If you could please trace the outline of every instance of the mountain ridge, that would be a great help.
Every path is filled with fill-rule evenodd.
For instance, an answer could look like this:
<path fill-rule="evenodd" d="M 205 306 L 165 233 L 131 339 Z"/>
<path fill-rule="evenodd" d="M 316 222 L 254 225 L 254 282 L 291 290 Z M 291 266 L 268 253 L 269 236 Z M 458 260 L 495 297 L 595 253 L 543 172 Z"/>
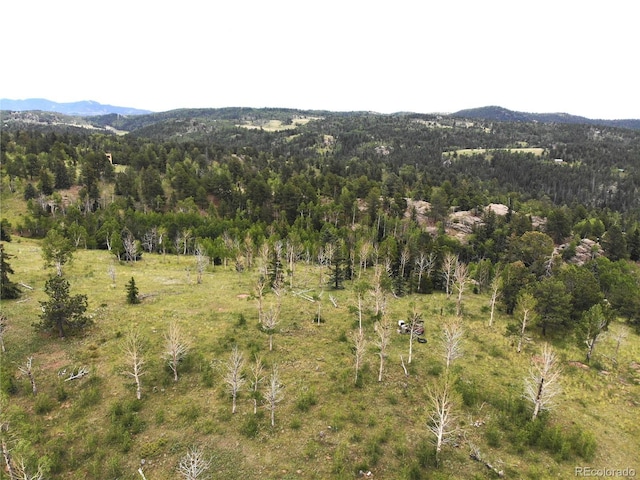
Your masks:
<path fill-rule="evenodd" d="M 470 119 L 478 119 L 502 122 L 514 121 L 519 122 L 555 123 L 574 124 L 587 124 L 627 128 L 640 129 L 640 119 L 593 119 L 562 112 L 546 113 L 533 113 L 510 110 L 499 106 L 486 106 L 482 107 L 461 110 L 450 114 L 448 116 Z"/>
<path fill-rule="evenodd" d="M 126 107 L 104 104 L 91 100 L 87 100 L 72 102 L 57 102 L 42 98 L 34 98 L 15 100 L 2 98 L 0 101 L 0 110 L 21 111 L 37 111 L 61 113 L 66 115 L 85 116 L 95 116 L 111 114 L 128 115 L 141 115 L 153 113 L 152 111 Z"/>
<path fill-rule="evenodd" d="M 99 117 L 113 115 L 136 116 L 152 115 L 159 118 L 178 113 L 193 112 L 199 113 L 213 111 L 223 112 L 228 110 L 234 112 L 245 110 L 248 112 L 269 111 L 308 113 L 321 113 L 348 114 L 357 112 L 336 112 L 282 108 L 275 108 L 263 109 L 248 107 L 207 108 L 185 108 L 175 109 L 164 112 L 156 112 L 128 107 L 109 105 L 90 100 L 62 103 L 56 102 L 41 98 L 32 98 L 23 100 L 0 99 L 0 110 L 18 112 L 35 111 L 82 117 Z M 501 122 L 526 122 L 551 124 L 555 123 L 564 124 L 582 124 L 635 129 L 640 129 L 640 119 L 593 119 L 561 112 L 549 113 L 536 113 L 517 111 L 494 105 L 460 110 L 452 113 L 429 113 L 424 115 L 435 115 L 444 117 Z M 418 112 L 397 112 L 389 115 L 414 115 Z"/>

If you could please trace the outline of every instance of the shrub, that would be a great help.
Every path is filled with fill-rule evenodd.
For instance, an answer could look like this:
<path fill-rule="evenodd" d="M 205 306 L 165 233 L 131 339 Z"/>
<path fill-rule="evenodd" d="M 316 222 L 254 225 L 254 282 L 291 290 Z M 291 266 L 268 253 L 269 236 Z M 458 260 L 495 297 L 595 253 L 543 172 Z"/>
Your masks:
<path fill-rule="evenodd" d="M 318 400 L 315 392 L 312 388 L 311 390 L 307 390 L 301 393 L 297 400 L 295 405 L 298 410 L 302 412 L 307 412 L 311 407 L 316 405 Z"/>
<path fill-rule="evenodd" d="M 38 414 L 46 414 L 50 412 L 55 407 L 55 403 L 53 399 L 52 399 L 46 395 L 37 395 L 34 406 L 34 411 Z"/>
<path fill-rule="evenodd" d="M 573 451 L 579 456 L 585 460 L 593 460 L 597 446 L 596 437 L 590 432 L 585 432 L 579 427 L 574 427 L 573 431 L 570 434 L 570 440 Z"/>
<path fill-rule="evenodd" d="M 260 424 L 258 415 L 249 415 L 245 420 L 240 428 L 240 433 L 248 438 L 255 438 L 258 434 L 260 430 Z"/>
<path fill-rule="evenodd" d="M 490 425 L 485 431 L 485 437 L 489 446 L 495 448 L 499 448 L 501 444 L 501 433 L 499 429 L 494 425 Z"/>

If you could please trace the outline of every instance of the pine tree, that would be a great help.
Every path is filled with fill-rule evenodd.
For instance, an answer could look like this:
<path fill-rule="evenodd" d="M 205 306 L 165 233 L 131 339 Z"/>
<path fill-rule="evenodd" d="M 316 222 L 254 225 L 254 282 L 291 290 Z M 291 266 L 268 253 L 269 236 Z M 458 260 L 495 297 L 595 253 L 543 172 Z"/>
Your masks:
<path fill-rule="evenodd" d="M 13 257 L 4 251 L 4 245 L 0 243 L 0 299 L 14 299 L 18 298 L 20 294 L 20 290 L 17 285 L 9 279 L 8 275 L 15 273 L 6 259 Z"/>
<path fill-rule="evenodd" d="M 61 338 L 65 337 L 65 327 L 78 330 L 92 323 L 91 320 L 84 315 L 87 309 L 87 295 L 77 295 L 71 296 L 69 292 L 70 288 L 69 282 L 61 276 L 54 275 L 49 278 L 45 285 L 45 291 L 49 297 L 49 300 L 45 302 L 40 302 L 42 309 L 41 319 L 40 323 L 34 325 L 37 329 L 46 330 L 57 330 Z"/>
<path fill-rule="evenodd" d="M 127 304 L 136 304 L 140 303 L 139 292 L 133 277 L 129 281 L 126 286 L 127 296 Z"/>

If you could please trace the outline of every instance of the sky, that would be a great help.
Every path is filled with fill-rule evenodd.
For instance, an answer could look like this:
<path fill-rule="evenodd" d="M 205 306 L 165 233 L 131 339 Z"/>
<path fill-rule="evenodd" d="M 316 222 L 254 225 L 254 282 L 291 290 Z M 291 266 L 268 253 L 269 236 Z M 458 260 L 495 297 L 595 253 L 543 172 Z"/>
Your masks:
<path fill-rule="evenodd" d="M 157 2 L 138 0 L 99 2 L 68 0 L 24 0 L 4 2 L 0 9 L 2 73 L 0 77 L 0 99 L 44 98 L 58 102 L 92 100 L 105 104 L 159 111 L 181 108 L 274 107 L 344 111 L 356 111 L 433 113 L 496 105 L 513 110 L 539 113 L 562 112 L 598 119 L 640 118 L 639 29 L 640 2 L 625 0 L 594 1 L 590 0 L 395 0 L 391 1 L 331 0 L 188 0 Z"/>

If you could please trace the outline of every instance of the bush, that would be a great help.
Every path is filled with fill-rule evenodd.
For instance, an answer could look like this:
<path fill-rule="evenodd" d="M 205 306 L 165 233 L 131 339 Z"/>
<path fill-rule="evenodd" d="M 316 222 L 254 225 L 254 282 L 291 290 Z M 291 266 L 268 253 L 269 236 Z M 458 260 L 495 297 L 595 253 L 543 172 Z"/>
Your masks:
<path fill-rule="evenodd" d="M 488 445 L 493 448 L 499 448 L 501 444 L 501 438 L 502 436 L 500 430 L 494 425 L 490 425 L 486 430 L 484 434 Z"/>
<path fill-rule="evenodd" d="M 582 458 L 589 461 L 594 458 L 597 445 L 595 436 L 590 432 L 582 431 L 580 427 L 574 427 L 573 431 L 570 434 L 570 440 L 573 451 Z"/>
<path fill-rule="evenodd" d="M 301 393 L 297 400 L 295 405 L 298 410 L 302 412 L 307 412 L 311 407 L 316 405 L 318 400 L 314 390 L 313 389 L 307 390 Z"/>
<path fill-rule="evenodd" d="M 34 411 L 38 414 L 46 414 L 50 412 L 55 407 L 55 403 L 53 399 L 52 399 L 46 395 L 37 395 L 34 406 Z"/>
<path fill-rule="evenodd" d="M 255 438 L 259 434 L 260 430 L 260 419 L 262 415 L 257 414 L 255 415 L 251 415 L 247 417 L 240 428 L 240 433 L 248 438 Z"/>

